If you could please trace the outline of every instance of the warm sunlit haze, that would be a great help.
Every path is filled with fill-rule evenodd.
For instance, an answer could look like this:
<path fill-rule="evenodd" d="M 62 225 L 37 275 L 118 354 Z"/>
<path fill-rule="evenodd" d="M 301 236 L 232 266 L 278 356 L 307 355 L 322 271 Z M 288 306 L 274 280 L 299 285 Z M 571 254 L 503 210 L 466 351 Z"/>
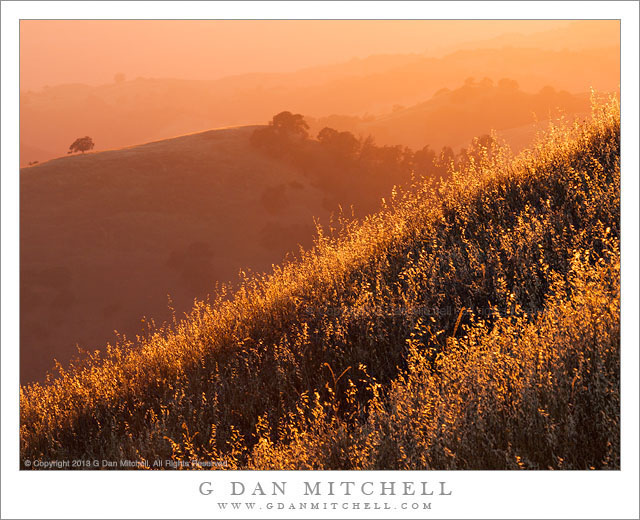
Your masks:
<path fill-rule="evenodd" d="M 22 20 L 20 26 L 20 304 L 21 452 L 24 460 L 75 459 L 150 461 L 217 461 L 229 469 L 619 469 L 620 22 L 616 20 L 411 20 L 139 21 Z"/>
<path fill-rule="evenodd" d="M 91 133 L 98 150 L 116 148 L 221 126 L 264 123 L 273 113 L 286 109 L 317 118 L 334 114 L 383 117 L 395 107 L 426 103 L 439 89 L 460 87 L 466 79 L 514 79 L 525 93 L 534 94 L 547 85 L 574 94 L 587 94 L 592 87 L 605 92 L 619 88 L 619 22 L 613 21 L 276 21 L 22 21 L 21 26 L 21 165 L 62 155 L 79 132 Z M 549 117 L 548 106 L 526 107 L 524 116 L 514 121 L 487 121 L 489 125 L 514 127 Z M 464 143 L 470 136 L 461 127 L 450 146 Z"/>
<path fill-rule="evenodd" d="M 21 89 L 37 90 L 47 85 L 81 83 L 95 86 L 112 82 L 114 74 L 121 72 L 131 79 L 137 77 L 206 80 L 250 73 L 283 73 L 382 54 L 421 54 L 438 55 L 444 52 L 477 46 L 477 41 L 505 38 L 522 38 L 532 34 L 568 27 L 569 21 L 421 21 L 415 20 L 395 21 L 285 20 L 267 21 L 261 20 L 225 21 L 97 20 L 80 22 L 71 20 L 23 20 L 21 24 Z M 549 43 L 540 38 L 539 45 L 548 45 L 552 48 L 590 48 L 615 44 L 616 21 L 603 33 L 602 22 L 581 22 L 582 28 L 572 34 L 573 42 L 562 36 Z"/>

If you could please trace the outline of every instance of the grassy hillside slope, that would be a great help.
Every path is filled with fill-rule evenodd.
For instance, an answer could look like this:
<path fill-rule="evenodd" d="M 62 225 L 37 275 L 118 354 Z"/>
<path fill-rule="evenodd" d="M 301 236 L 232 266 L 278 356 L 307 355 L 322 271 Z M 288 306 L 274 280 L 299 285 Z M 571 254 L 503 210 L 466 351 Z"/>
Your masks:
<path fill-rule="evenodd" d="M 250 145 L 249 139 L 254 127 L 215 130 L 118 150 L 64 157 L 21 170 L 21 299 L 22 381 L 44 378 L 45 371 L 53 368 L 53 357 L 66 365 L 76 352 L 76 344 L 89 349 L 115 341 L 114 329 L 133 337 L 143 328 L 140 319 L 144 316 L 161 322 L 172 317 L 167 307 L 169 293 L 179 316 L 191 308 L 195 297 L 201 299 L 213 291 L 216 282 L 235 281 L 240 268 L 264 271 L 283 260 L 285 253 L 298 250 L 298 243 L 310 247 L 315 229 L 313 218 L 328 215 L 323 205 L 325 195 L 290 165 L 269 157 Z"/>
<path fill-rule="evenodd" d="M 438 189 L 424 184 L 361 224 L 351 224 L 337 237 L 320 236 L 314 249 L 299 262 L 284 265 L 271 276 L 248 278 L 233 298 L 196 306 L 189 318 L 163 330 L 155 330 L 134 349 L 110 348 L 106 356 L 69 369 L 47 384 L 23 386 L 21 397 L 21 451 L 24 458 L 43 458 L 223 460 L 229 468 L 421 469 L 508 468 L 619 468 L 619 109 L 616 101 L 595 109 L 593 122 L 565 130 L 552 130 L 545 141 L 517 159 L 499 156 L 460 172 Z"/>

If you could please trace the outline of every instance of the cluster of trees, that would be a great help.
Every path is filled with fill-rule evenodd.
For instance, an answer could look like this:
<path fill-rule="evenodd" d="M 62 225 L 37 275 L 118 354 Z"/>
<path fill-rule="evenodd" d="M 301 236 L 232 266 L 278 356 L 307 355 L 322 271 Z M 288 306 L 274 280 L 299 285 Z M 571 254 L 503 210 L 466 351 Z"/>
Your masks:
<path fill-rule="evenodd" d="M 267 126 L 256 129 L 251 138 L 252 144 L 270 155 L 290 162 L 311 177 L 313 183 L 324 190 L 329 196 L 329 202 L 349 206 L 353 204 L 358 214 L 375 210 L 382 196 L 386 196 L 394 185 L 407 185 L 413 177 L 445 177 L 453 166 L 461 166 L 486 154 L 491 155 L 496 147 L 492 137 L 487 135 L 474 139 L 470 146 L 457 154 L 449 147 L 444 147 L 438 152 L 427 145 L 416 151 L 400 145 L 390 146 L 378 146 L 372 137 L 356 137 L 353 133 L 325 127 L 314 138 L 309 135 L 309 127 L 302 115 L 285 111 L 274 116 Z"/>

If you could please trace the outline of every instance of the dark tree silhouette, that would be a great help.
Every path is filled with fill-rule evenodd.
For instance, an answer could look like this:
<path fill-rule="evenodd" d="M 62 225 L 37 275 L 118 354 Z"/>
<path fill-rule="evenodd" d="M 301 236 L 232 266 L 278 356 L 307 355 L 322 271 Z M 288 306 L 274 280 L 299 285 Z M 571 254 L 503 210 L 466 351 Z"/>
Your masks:
<path fill-rule="evenodd" d="M 422 175 L 435 175 L 436 152 L 429 147 L 429 145 L 425 145 L 422 149 L 415 152 L 413 158 L 414 167 L 416 172 Z"/>
<path fill-rule="evenodd" d="M 78 151 L 83 153 L 94 148 L 94 142 L 89 136 L 85 136 L 77 139 L 71 144 L 67 153 L 70 154 Z"/>
<path fill-rule="evenodd" d="M 269 123 L 279 134 L 283 134 L 288 136 L 292 136 L 296 135 L 307 139 L 309 126 L 304 119 L 304 116 L 300 114 L 293 114 L 288 111 L 283 111 L 273 117 L 272 121 Z"/>
<path fill-rule="evenodd" d="M 329 144 L 339 135 L 339 131 L 329 127 L 325 127 L 318 133 L 317 140 L 323 144 Z"/>
<path fill-rule="evenodd" d="M 251 141 L 252 145 L 262 148 L 273 156 L 295 155 L 296 149 L 308 139 L 308 131 L 309 127 L 302 114 L 293 114 L 287 110 L 274 116 L 267 126 L 256 129 L 251 136 Z"/>
<path fill-rule="evenodd" d="M 318 140 L 325 149 L 336 159 L 343 161 L 354 159 L 360 147 L 358 139 L 351 133 L 347 131 L 340 132 L 328 127 L 324 127 L 318 134 Z"/>

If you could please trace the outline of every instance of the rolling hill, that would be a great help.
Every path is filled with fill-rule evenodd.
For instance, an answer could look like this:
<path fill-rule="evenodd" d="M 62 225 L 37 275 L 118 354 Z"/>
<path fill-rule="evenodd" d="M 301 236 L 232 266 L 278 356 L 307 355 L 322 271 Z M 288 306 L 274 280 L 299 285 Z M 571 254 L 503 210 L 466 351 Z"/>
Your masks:
<path fill-rule="evenodd" d="M 23 460 L 133 460 L 148 468 L 149 461 L 219 461 L 227 469 L 616 469 L 620 467 L 620 117 L 618 100 L 594 107 L 592 120 L 552 132 L 516 159 L 500 153 L 481 159 L 437 186 L 429 182 L 419 184 L 364 221 L 347 223 L 337 235 L 319 234 L 312 249 L 268 275 L 248 277 L 236 291 L 208 304 L 199 301 L 185 320 L 151 330 L 133 346 L 124 344 L 70 366 L 46 383 L 21 387 L 21 456 Z M 151 198 L 164 210 L 179 193 L 179 182 L 168 193 Z M 87 168 L 93 182 L 85 188 L 110 186 L 108 179 Z M 75 165 L 90 164 L 91 157 L 75 157 Z M 53 175 L 49 188 L 65 181 Z M 82 205 L 84 198 L 75 196 L 72 203 Z"/>
<path fill-rule="evenodd" d="M 417 150 L 428 144 L 434 151 L 448 145 L 456 150 L 469 144 L 472 138 L 493 130 L 508 143 L 514 151 L 519 151 L 533 142 L 536 132 L 544 130 L 549 122 L 563 116 L 572 119 L 578 117 L 585 119 L 590 111 L 589 94 L 571 94 L 565 91 L 557 91 L 549 85 L 536 93 L 523 92 L 514 80 L 504 78 L 496 82 L 486 78 L 480 81 L 470 80 L 454 89 L 442 89 L 427 101 L 408 107 L 397 106 L 392 112 L 375 117 L 360 118 L 334 115 L 313 121 L 312 129 L 319 130 L 325 126 L 351 131 L 356 134 L 373 136 L 378 143 L 389 145 L 400 143 Z"/>
<path fill-rule="evenodd" d="M 389 112 L 395 104 L 408 106 L 423 102 L 442 88 L 456 89 L 469 77 L 498 79 L 507 77 L 516 81 L 525 92 L 537 92 L 549 84 L 559 91 L 588 92 L 591 87 L 601 91 L 615 91 L 619 85 L 619 50 L 615 38 L 609 46 L 585 50 L 547 50 L 533 47 L 487 48 L 457 51 L 439 58 L 416 55 L 403 55 L 376 57 L 329 67 L 309 69 L 288 74 L 252 74 L 211 81 L 195 81 L 160 78 L 150 79 L 142 78 L 94 87 L 83 85 L 60 85 L 33 92 L 22 92 L 20 100 L 22 167 L 35 160 L 42 161 L 66 153 L 69 145 L 80 135 L 91 135 L 100 151 L 212 128 L 260 123 L 284 109 L 321 118 L 329 114 L 361 115 Z M 35 149 L 41 149 L 48 154 L 30 153 Z"/>
<path fill-rule="evenodd" d="M 114 328 L 130 337 L 142 331 L 141 317 L 163 321 L 170 318 L 167 294 L 179 315 L 190 308 L 194 298 L 203 298 L 214 289 L 215 283 L 235 280 L 240 268 L 264 271 L 282 260 L 287 252 L 296 252 L 299 244 L 309 247 L 315 230 L 313 218 L 329 215 L 323 204 L 325 195 L 297 170 L 254 149 L 248 142 L 254 126 L 209 131 L 124 149 L 64 157 L 21 170 L 21 291 L 22 381 L 41 379 L 53 366 L 53 357 L 66 364 L 76 352 L 76 344 L 89 349 L 115 341 Z"/>
<path fill-rule="evenodd" d="M 581 20 L 572 22 L 564 27 L 528 34 L 521 34 L 514 32 L 509 32 L 485 41 L 472 41 L 455 46 L 455 50 L 483 48 L 517 47 L 522 48 L 537 48 L 551 50 L 565 49 L 574 50 L 594 49 L 611 46 L 620 40 L 620 20 L 609 20 L 605 23 L 601 20 Z"/>

